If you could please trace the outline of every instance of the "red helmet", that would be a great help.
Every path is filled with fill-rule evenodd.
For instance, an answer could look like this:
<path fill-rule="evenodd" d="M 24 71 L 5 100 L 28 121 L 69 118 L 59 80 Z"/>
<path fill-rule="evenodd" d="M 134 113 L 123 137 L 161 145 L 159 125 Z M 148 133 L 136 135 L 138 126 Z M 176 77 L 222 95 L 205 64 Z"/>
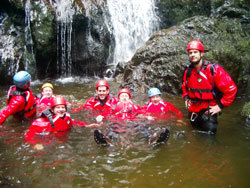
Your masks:
<path fill-rule="evenodd" d="M 130 96 L 128 97 L 131 98 L 131 94 L 129 90 L 127 88 L 123 88 L 119 91 L 118 96 L 119 99 L 119 95 L 122 93 L 126 93 Z"/>
<path fill-rule="evenodd" d="M 99 80 L 96 85 L 96 89 L 98 89 L 98 87 L 102 86 L 106 86 L 107 88 L 108 89 L 109 89 L 109 85 L 107 81 L 105 80 Z"/>
<path fill-rule="evenodd" d="M 187 47 L 187 51 L 192 50 L 200 50 L 198 51 L 204 52 L 204 47 L 202 43 L 198 40 L 193 40 L 191 41 L 190 41 Z"/>
<path fill-rule="evenodd" d="M 61 96 L 55 96 L 51 102 L 51 108 L 52 108 L 58 105 L 63 105 L 67 106 L 66 100 Z"/>

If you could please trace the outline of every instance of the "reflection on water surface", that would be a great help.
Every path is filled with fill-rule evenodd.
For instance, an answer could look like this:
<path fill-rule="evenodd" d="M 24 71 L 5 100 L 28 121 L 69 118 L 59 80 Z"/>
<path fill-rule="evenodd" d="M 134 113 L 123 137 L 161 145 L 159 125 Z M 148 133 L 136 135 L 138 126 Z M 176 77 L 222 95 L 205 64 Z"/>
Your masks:
<path fill-rule="evenodd" d="M 250 170 L 250 128 L 243 126 L 243 122 L 240 116 L 240 110 L 243 104 L 241 100 L 237 99 L 232 106 L 224 110 L 223 114 L 219 118 L 219 125 L 216 137 L 203 134 L 193 130 L 190 126 L 182 127 L 177 127 L 172 123 L 166 123 L 171 131 L 171 136 L 167 144 L 154 148 L 150 147 L 145 139 L 136 137 L 131 138 L 131 144 L 120 145 L 116 143 L 113 147 L 105 148 L 97 146 L 93 138 L 93 129 L 78 127 L 73 127 L 70 133 L 60 138 L 53 138 L 43 141 L 49 143 L 41 150 L 36 150 L 31 146 L 25 142 L 23 134 L 28 128 L 31 122 L 27 122 L 22 124 L 11 118 L 0 129 L 0 183 L 1 187 L 176 187 L 198 188 L 225 187 L 239 187 L 246 188 L 250 186 L 249 176 Z M 58 94 L 63 94 L 69 101 L 73 102 L 72 107 L 78 106 L 86 101 L 94 92 L 94 83 L 88 83 L 84 84 L 55 84 L 55 92 Z M 178 97 L 164 95 L 164 99 L 170 101 L 186 115 L 182 99 Z M 88 122 L 93 122 L 95 118 L 91 118 L 82 112 L 72 114 L 73 119 Z M 132 96 L 138 105 L 142 105 L 147 99 L 147 95 L 137 95 L 132 92 Z M 1 107 L 5 106 L 5 100 L 3 91 L 1 91 Z M 115 95 L 118 91 L 118 87 L 112 83 L 111 89 Z M 40 90 L 38 85 L 32 88 L 35 93 Z M 185 120 L 189 126 L 188 120 Z M 165 126 L 164 122 L 161 126 Z"/>

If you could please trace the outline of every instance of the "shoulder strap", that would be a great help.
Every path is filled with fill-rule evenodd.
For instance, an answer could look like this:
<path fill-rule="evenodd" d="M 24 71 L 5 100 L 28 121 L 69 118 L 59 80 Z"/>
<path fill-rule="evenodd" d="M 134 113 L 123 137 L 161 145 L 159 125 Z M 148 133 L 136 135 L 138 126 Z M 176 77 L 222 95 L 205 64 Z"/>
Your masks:
<path fill-rule="evenodd" d="M 212 86 L 213 94 L 214 98 L 217 98 L 217 95 L 215 90 L 216 90 L 214 79 L 214 68 L 216 64 L 217 63 L 213 63 L 209 61 L 206 61 L 205 64 L 206 67 L 204 69 L 209 65 L 207 64 L 211 64 L 210 69 L 211 74 L 213 79 L 212 80 Z"/>
<path fill-rule="evenodd" d="M 41 116 L 43 117 L 47 117 L 49 120 L 52 127 L 52 128 L 56 127 L 54 125 L 52 113 L 48 108 L 47 110 L 43 111 L 45 112 L 42 112 Z"/>
<path fill-rule="evenodd" d="M 191 75 L 191 73 L 193 69 L 194 68 L 192 64 L 191 63 L 187 69 L 186 77 L 186 81 L 188 77 L 189 78 Z"/>
<path fill-rule="evenodd" d="M 26 93 L 23 91 L 11 90 L 10 95 L 9 102 L 11 98 L 11 96 L 20 96 L 24 97 L 25 101 L 25 107 L 27 104 Z"/>
<path fill-rule="evenodd" d="M 185 80 L 186 84 L 186 89 L 188 92 L 187 81 L 188 79 L 191 75 L 191 73 L 193 69 L 194 68 L 192 64 L 190 64 L 186 69 L 187 71 L 186 76 L 186 80 L 185 78 L 186 82 Z"/>
<path fill-rule="evenodd" d="M 36 94 L 36 97 L 40 99 L 42 98 L 42 94 L 41 93 L 37 93 L 39 94 Z"/>

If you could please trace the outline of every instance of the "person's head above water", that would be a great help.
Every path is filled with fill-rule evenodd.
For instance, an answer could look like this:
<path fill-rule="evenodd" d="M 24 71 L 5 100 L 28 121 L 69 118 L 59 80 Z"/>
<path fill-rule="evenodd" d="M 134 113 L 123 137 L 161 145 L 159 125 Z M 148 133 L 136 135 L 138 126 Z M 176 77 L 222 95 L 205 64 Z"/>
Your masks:
<path fill-rule="evenodd" d="M 52 84 L 50 83 L 44 83 L 42 86 L 41 91 L 43 96 L 47 96 L 45 97 L 50 98 L 53 94 L 53 89 L 54 89 Z"/>
<path fill-rule="evenodd" d="M 149 96 L 151 102 L 155 105 L 159 104 L 159 103 L 162 99 L 161 94 L 162 96 L 162 94 L 158 88 L 150 88 L 148 92 L 148 96 Z"/>
<path fill-rule="evenodd" d="M 16 73 L 13 77 L 13 82 L 15 86 L 19 88 L 24 89 L 28 88 L 30 85 L 31 75 L 26 71 L 20 71 Z"/>
<path fill-rule="evenodd" d="M 118 94 L 118 98 L 120 102 L 127 102 L 131 99 L 131 95 L 130 91 L 126 88 L 122 88 L 119 92 Z"/>
<path fill-rule="evenodd" d="M 67 110 L 67 103 L 65 99 L 61 96 L 57 96 L 52 100 L 51 105 L 51 109 L 54 114 L 60 116 L 58 117 L 63 117 L 65 114 Z"/>
<path fill-rule="evenodd" d="M 96 92 L 100 100 L 103 100 L 108 96 L 109 92 L 109 85 L 107 81 L 105 80 L 99 80 L 96 85 Z"/>

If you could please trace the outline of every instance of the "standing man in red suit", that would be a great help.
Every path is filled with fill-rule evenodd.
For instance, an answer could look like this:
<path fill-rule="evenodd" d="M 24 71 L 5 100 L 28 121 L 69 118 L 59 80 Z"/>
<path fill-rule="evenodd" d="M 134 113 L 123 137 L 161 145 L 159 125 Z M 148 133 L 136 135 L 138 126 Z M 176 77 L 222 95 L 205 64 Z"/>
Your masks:
<path fill-rule="evenodd" d="M 218 113 L 220 113 L 224 107 L 227 107 L 231 105 L 235 98 L 237 90 L 237 87 L 234 82 L 230 76 L 220 65 L 212 63 L 208 61 L 203 60 L 204 51 L 204 47 L 202 43 L 198 40 L 192 40 L 187 47 L 188 56 L 191 63 L 189 67 L 185 70 L 182 87 L 183 94 L 182 96 L 185 102 L 185 105 L 189 112 L 190 119 L 192 126 L 201 130 L 201 131 L 205 131 L 211 134 L 215 134 L 216 132 L 218 123 L 217 118 Z"/>

